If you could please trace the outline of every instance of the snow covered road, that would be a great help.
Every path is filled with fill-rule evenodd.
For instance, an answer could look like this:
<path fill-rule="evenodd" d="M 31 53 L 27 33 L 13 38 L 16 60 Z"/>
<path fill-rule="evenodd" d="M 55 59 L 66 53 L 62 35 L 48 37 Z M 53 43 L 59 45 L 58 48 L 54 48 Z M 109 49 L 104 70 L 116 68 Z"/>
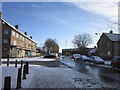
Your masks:
<path fill-rule="evenodd" d="M 93 79 L 93 78 L 86 75 L 78 72 L 71 69 L 64 69 L 59 67 L 55 68 L 49 67 L 33 66 L 30 66 L 30 74 L 27 75 L 27 79 L 26 80 L 22 80 L 22 88 L 111 88 L 111 86 L 106 84 L 106 83 L 101 82 L 98 80 Z M 3 66 L 2 69 L 3 73 L 2 76 L 4 82 L 4 77 L 9 75 L 10 77 L 11 75 L 12 81 L 12 88 L 15 88 L 16 86 L 16 80 L 17 74 L 16 76 L 17 72 L 16 74 L 18 68 L 12 67 L 14 66 L 8 66 L 10 67 Z M 2 83 L 4 83 L 3 81 Z"/>

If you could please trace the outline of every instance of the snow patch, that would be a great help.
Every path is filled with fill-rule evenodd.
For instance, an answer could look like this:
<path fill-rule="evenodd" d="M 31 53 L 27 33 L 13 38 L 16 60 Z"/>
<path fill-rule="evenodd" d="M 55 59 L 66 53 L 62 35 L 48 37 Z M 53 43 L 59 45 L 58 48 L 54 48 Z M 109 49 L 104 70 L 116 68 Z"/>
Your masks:
<path fill-rule="evenodd" d="M 9 61 L 17 61 L 15 60 L 19 61 L 23 60 L 24 61 L 55 61 L 55 59 L 46 59 L 41 56 L 42 57 L 35 57 L 27 58 L 29 57 L 21 58 L 10 58 Z M 2 61 L 7 61 L 7 59 L 2 59 Z"/>

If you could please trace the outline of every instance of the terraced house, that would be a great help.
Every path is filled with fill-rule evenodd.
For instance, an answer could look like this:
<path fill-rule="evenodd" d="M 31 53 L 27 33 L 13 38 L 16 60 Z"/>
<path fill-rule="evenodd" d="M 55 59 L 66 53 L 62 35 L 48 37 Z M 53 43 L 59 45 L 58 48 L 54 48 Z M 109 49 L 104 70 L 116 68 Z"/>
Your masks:
<path fill-rule="evenodd" d="M 98 55 L 104 59 L 106 59 L 110 60 L 116 56 L 120 56 L 120 34 L 116 33 L 113 33 L 113 31 L 110 31 L 110 33 L 103 33 L 100 38 L 98 42 L 97 43 L 97 47 L 98 45 L 97 51 Z"/>
<path fill-rule="evenodd" d="M 18 25 L 15 25 L 15 27 L 11 25 L 6 21 L 2 19 L 2 56 L 3 58 L 14 57 L 23 57 L 36 56 L 36 47 L 37 43 L 33 40 L 32 41 L 32 37 L 28 37 L 27 34 L 27 32 L 23 33 L 19 30 L 18 29 Z"/>

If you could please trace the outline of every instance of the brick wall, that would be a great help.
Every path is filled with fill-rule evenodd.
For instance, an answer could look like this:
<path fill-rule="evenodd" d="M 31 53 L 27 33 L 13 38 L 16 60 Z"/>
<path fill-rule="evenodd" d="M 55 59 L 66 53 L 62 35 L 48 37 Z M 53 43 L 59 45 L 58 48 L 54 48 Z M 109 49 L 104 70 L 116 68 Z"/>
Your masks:
<path fill-rule="evenodd" d="M 2 38 L 3 36 L 2 43 L 3 45 L 2 46 L 3 50 L 2 48 L 3 53 L 3 55 L 2 53 L 3 57 L 20 57 L 31 56 L 35 56 L 36 54 L 36 44 L 33 40 L 29 38 L 19 31 L 15 29 L 6 23 L 3 23 L 3 26 L 2 31 L 3 31 L 2 35 L 3 33 Z M 3 32 L 6 30 L 10 31 L 9 32 L 7 35 Z M 4 44 L 4 39 L 7 39 L 8 41 L 8 43 Z"/>
<path fill-rule="evenodd" d="M 113 44 L 111 40 L 104 34 L 100 37 L 100 39 L 97 44 L 98 48 L 97 50 L 97 54 L 104 59 L 111 59 L 113 56 Z"/>

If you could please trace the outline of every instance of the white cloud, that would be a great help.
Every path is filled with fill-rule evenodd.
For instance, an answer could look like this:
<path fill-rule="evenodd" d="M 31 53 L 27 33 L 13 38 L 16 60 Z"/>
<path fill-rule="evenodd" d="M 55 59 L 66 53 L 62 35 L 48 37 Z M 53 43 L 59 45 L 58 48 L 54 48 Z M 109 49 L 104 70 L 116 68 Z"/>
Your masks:
<path fill-rule="evenodd" d="M 32 7 L 39 7 L 39 5 L 33 4 L 32 3 Z"/>
<path fill-rule="evenodd" d="M 106 18 L 111 21 L 116 22 L 117 22 L 118 18 L 117 19 L 118 13 L 118 7 L 117 2 L 73 2 L 72 4 L 81 9 L 83 9 L 87 11 L 95 14 L 100 15 L 105 18 Z M 93 0 L 96 1 L 98 0 Z"/>

